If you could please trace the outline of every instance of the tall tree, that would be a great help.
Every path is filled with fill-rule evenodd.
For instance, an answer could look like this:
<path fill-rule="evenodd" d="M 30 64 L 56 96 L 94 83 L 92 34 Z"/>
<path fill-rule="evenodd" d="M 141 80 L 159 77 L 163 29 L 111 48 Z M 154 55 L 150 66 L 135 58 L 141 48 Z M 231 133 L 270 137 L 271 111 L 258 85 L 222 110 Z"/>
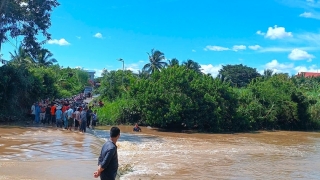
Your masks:
<path fill-rule="evenodd" d="M 33 59 L 31 57 L 25 50 L 21 45 L 20 45 L 17 52 L 17 50 L 15 50 L 14 53 L 12 53 L 10 51 L 11 58 L 11 62 L 17 64 L 30 64 L 28 65 L 35 63 Z"/>
<path fill-rule="evenodd" d="M 167 63 L 163 61 L 165 58 L 164 53 L 160 52 L 162 51 L 152 49 L 150 53 L 147 53 L 149 57 L 149 63 L 148 63 L 143 67 L 143 71 L 150 73 L 152 73 L 156 71 L 160 71 L 163 68 L 167 66 Z"/>
<path fill-rule="evenodd" d="M 169 61 L 169 66 L 171 67 L 175 66 L 179 66 L 179 60 L 175 58 L 174 58 L 170 60 Z"/>
<path fill-rule="evenodd" d="M 194 70 L 195 71 L 199 73 L 201 73 L 201 66 L 196 62 L 190 59 L 185 62 L 183 62 L 183 65 L 188 69 Z"/>
<path fill-rule="evenodd" d="M 1 50 L 1 44 L 8 41 L 9 37 L 14 38 L 21 36 L 23 37 L 22 45 L 25 50 L 35 56 L 40 49 L 41 49 L 41 45 L 51 38 L 51 34 L 47 32 L 48 29 L 51 25 L 51 16 L 50 14 L 54 8 L 60 4 L 55 0 L 1 0 L 0 3 L 0 52 Z M 44 36 L 45 40 L 39 42 L 38 37 L 40 35 Z"/>
<path fill-rule="evenodd" d="M 40 66 L 48 66 L 52 65 L 58 61 L 54 58 L 52 58 L 53 55 L 49 50 L 45 49 L 41 49 L 35 58 L 36 63 Z"/>
<path fill-rule="evenodd" d="M 243 87 L 250 83 L 251 80 L 261 76 L 257 71 L 255 68 L 253 68 L 240 64 L 238 65 L 230 65 L 222 66 L 222 69 L 219 70 L 219 77 L 223 77 L 227 79 L 231 84 L 233 86 L 239 87 Z"/>

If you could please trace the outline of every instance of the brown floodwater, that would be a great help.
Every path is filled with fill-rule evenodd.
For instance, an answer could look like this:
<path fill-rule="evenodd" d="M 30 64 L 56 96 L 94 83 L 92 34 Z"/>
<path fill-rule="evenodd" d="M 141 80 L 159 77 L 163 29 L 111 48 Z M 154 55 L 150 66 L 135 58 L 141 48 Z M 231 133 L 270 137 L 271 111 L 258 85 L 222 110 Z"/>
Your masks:
<path fill-rule="evenodd" d="M 320 179 L 320 133 L 312 132 L 265 132 L 230 134 L 191 134 L 167 132 L 162 132 L 142 126 L 142 133 L 131 133 L 132 127 L 120 126 L 122 133 L 118 143 L 119 162 L 121 166 L 128 165 L 132 167 L 131 171 L 123 175 L 119 179 Z M 93 179 L 92 174 L 96 167 L 97 159 L 102 144 L 108 137 L 108 131 L 102 130 L 97 130 L 84 134 L 40 127 L 36 128 L 5 128 L 0 128 L 0 179 L 87 179 Z"/>

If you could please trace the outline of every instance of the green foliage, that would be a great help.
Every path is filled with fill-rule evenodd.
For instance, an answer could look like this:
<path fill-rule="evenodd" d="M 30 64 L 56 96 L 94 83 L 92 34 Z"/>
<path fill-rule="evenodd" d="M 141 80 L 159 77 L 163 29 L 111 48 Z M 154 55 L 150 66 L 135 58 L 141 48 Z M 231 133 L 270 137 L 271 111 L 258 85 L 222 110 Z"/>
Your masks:
<path fill-rule="evenodd" d="M 164 53 L 152 50 L 149 56 L 150 63 L 146 65 L 142 71 L 137 74 L 130 71 L 104 71 L 102 77 L 97 80 L 101 85 L 96 91 L 101 94 L 100 98 L 106 103 L 102 108 L 97 108 L 100 124 L 125 124 L 138 122 L 145 125 L 149 125 L 169 129 L 195 129 L 208 132 L 234 132 L 267 129 L 302 130 L 314 130 L 320 128 L 320 78 L 290 77 L 286 74 L 275 74 L 270 70 L 266 70 L 262 76 L 257 73 L 256 69 L 241 65 L 226 65 L 220 70 L 218 78 L 214 78 L 210 75 L 201 73 L 199 64 L 191 59 L 179 65 L 178 59 L 171 59 L 168 67 L 164 61 Z M 32 102 L 45 98 L 54 98 L 67 97 L 82 92 L 83 88 L 88 85 L 88 73 L 80 69 L 64 68 L 46 62 L 53 62 L 49 51 L 38 52 L 38 57 L 30 64 L 29 57 L 22 48 L 12 56 L 13 60 L 7 65 L 0 67 L 0 101 L 0 116 L 14 114 L 22 114 L 28 110 Z"/>
<path fill-rule="evenodd" d="M 49 50 L 45 49 L 41 49 L 38 53 L 35 58 L 35 62 L 36 62 L 38 66 L 48 66 L 52 65 L 58 61 L 54 58 L 52 58 L 53 55 Z"/>
<path fill-rule="evenodd" d="M 11 65 L 8 65 L 0 67 L 0 90 L 1 88 L 0 95 L 0 111 L 2 115 L 14 114 L 17 115 L 21 114 L 21 109 L 27 104 L 32 102 L 32 98 L 36 96 L 38 87 L 39 80 L 34 77 L 30 75 L 30 73 L 27 69 L 22 66 Z"/>
<path fill-rule="evenodd" d="M 108 102 L 102 107 L 97 109 L 99 123 L 103 125 L 125 124 L 129 121 L 130 121 L 130 112 L 129 110 L 133 109 L 134 103 L 133 105 L 133 101 L 129 98 L 118 98 L 118 99 L 112 102 Z"/>
<path fill-rule="evenodd" d="M 126 71 L 118 70 L 119 71 L 115 71 L 105 72 L 100 80 L 101 86 L 98 90 L 98 91 L 101 95 L 101 97 L 107 99 L 108 101 L 112 101 L 124 94 L 130 89 L 130 85 L 134 83 L 138 77 L 139 76 L 135 75 L 130 71 Z"/>
<path fill-rule="evenodd" d="M 51 17 L 50 12 L 60 4 L 55 0 L 17 0 L 1 0 L 0 3 L 0 51 L 1 49 L 1 44 L 7 41 L 9 37 L 14 38 L 21 36 L 24 38 L 22 44 L 26 51 L 31 53 L 32 55 L 36 55 L 41 48 L 41 46 L 45 41 L 41 42 L 37 42 L 41 31 L 41 35 L 45 37 L 46 40 L 50 40 L 51 36 L 47 31 L 51 25 Z"/>
<path fill-rule="evenodd" d="M 285 129 L 290 130 L 307 129 L 311 126 L 310 121 L 311 118 L 308 109 L 311 104 L 307 97 L 298 89 L 296 87 L 292 80 L 288 76 L 281 74 L 283 75 L 275 75 L 267 79 L 261 78 L 251 82 L 247 89 L 245 89 L 239 92 L 240 107 L 238 108 L 238 112 L 241 118 L 245 119 L 251 130 L 268 129 Z"/>
<path fill-rule="evenodd" d="M 136 99 L 136 109 L 140 114 L 145 123 L 166 128 L 181 128 L 182 125 L 188 128 L 198 127 L 202 130 L 209 131 L 228 131 L 235 128 L 232 124 L 234 115 L 236 111 L 235 106 L 231 105 L 237 103 L 230 86 L 208 76 L 204 76 L 194 71 L 189 71 L 183 67 L 174 66 L 176 67 L 164 69 L 161 72 L 155 73 L 151 76 L 150 80 L 141 80 L 135 83 L 132 87 L 130 93 L 131 98 Z"/>
<path fill-rule="evenodd" d="M 164 52 L 163 54 L 161 51 L 152 49 L 151 52 L 152 53 L 148 53 L 149 59 L 149 63 L 148 63 L 143 67 L 143 71 L 150 73 L 153 73 L 159 71 L 163 68 L 167 66 L 167 63 L 162 61 L 165 60 Z"/>
<path fill-rule="evenodd" d="M 188 60 L 185 62 L 183 62 L 183 67 L 184 65 L 187 69 L 197 71 L 195 72 L 201 73 L 201 67 L 198 63 L 194 61 L 189 59 L 190 60 Z"/>
<path fill-rule="evenodd" d="M 138 74 L 134 74 L 129 71 L 116 71 L 106 72 L 100 80 L 101 84 L 99 91 L 104 99 L 109 102 L 106 106 L 99 110 L 105 124 L 122 124 L 138 122 L 145 125 L 149 125 L 169 129 L 197 129 L 201 131 L 216 132 L 234 132 L 267 129 L 306 130 L 320 129 L 320 102 L 318 101 L 320 92 L 318 78 L 290 77 L 286 74 L 275 74 L 270 70 L 266 70 L 262 76 L 257 73 L 256 69 L 241 65 L 227 65 L 223 67 L 218 78 L 213 78 L 209 75 L 199 73 L 200 67 L 196 62 L 190 60 L 180 65 L 178 60 L 172 58 L 168 67 L 153 71 L 151 75 L 145 75 L 143 71 Z"/>
<path fill-rule="evenodd" d="M 22 116 L 28 112 L 32 103 L 42 99 L 50 98 L 51 99 L 66 97 L 71 97 L 71 96 L 82 92 L 83 88 L 88 84 L 88 73 L 79 69 L 63 68 L 57 65 L 48 67 L 41 67 L 27 66 L 26 64 L 10 63 L 1 67 L 0 68 L 0 102 L 0 116 L 10 116 L 14 115 L 18 116 Z"/>
<path fill-rule="evenodd" d="M 254 79 L 261 76 L 257 71 L 255 68 L 252 68 L 241 64 L 239 65 L 230 65 L 222 66 L 222 68 L 223 69 L 219 70 L 219 74 L 218 77 L 219 77 L 223 80 L 231 83 L 232 86 L 237 87 L 244 87 L 248 84 Z"/>
<path fill-rule="evenodd" d="M 34 61 L 21 45 L 20 45 L 17 52 L 17 50 L 14 51 L 14 53 L 10 53 L 11 57 L 11 59 L 10 63 L 18 64 L 22 64 L 29 65 L 36 63 Z"/>

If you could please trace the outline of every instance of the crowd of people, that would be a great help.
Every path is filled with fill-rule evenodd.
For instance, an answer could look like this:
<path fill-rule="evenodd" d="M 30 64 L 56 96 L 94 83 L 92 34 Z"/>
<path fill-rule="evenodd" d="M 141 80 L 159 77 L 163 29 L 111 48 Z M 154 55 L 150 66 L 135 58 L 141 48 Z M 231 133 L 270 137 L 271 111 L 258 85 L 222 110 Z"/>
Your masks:
<path fill-rule="evenodd" d="M 55 126 L 58 128 L 69 130 L 71 131 L 73 129 L 75 131 L 79 130 L 80 132 L 85 133 L 87 128 L 93 128 L 96 126 L 98 117 L 97 116 L 97 111 L 95 110 L 93 111 L 91 106 L 86 102 L 84 102 L 84 96 L 82 93 L 67 99 L 58 99 L 51 101 L 48 99 L 39 101 L 34 103 L 31 107 L 31 116 L 33 123 L 37 124 L 50 125 Z"/>

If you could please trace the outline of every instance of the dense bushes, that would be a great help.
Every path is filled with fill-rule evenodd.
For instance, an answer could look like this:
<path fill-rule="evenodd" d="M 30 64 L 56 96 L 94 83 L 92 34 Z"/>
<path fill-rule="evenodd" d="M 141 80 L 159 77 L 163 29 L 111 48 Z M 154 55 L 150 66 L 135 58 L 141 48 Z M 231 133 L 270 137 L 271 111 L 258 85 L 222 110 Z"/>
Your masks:
<path fill-rule="evenodd" d="M 121 84 L 122 71 L 112 71 L 107 73 L 101 78 L 105 85 L 102 85 L 103 92 L 100 96 L 108 102 L 106 106 L 100 109 L 100 121 L 110 124 L 117 123 L 130 123 L 137 122 L 148 125 L 169 129 L 197 129 L 201 131 L 214 132 L 234 132 L 267 129 L 300 130 L 309 130 L 318 129 L 320 124 L 319 117 L 320 111 L 319 106 L 318 97 L 312 96 L 305 89 L 301 88 L 300 77 L 290 77 L 285 74 L 277 74 L 266 76 L 258 76 L 247 85 L 241 88 L 232 86 L 229 82 L 222 78 L 212 78 L 212 76 L 203 74 L 180 65 L 181 66 L 171 66 L 155 72 L 147 77 L 142 77 L 126 71 L 125 78 L 129 79 L 125 85 Z M 309 79 L 309 88 L 317 85 L 310 85 L 320 83 L 315 79 Z M 110 79 L 111 75 L 119 87 L 111 87 Z M 112 91 L 118 95 L 112 97 L 107 92 L 112 92 L 110 88 L 117 89 Z M 319 92 L 319 90 L 312 88 L 313 92 Z"/>
<path fill-rule="evenodd" d="M 10 63 L 0 68 L 0 116 L 0 120 L 7 116 L 23 116 L 28 112 L 33 102 L 47 98 L 51 99 L 69 97 L 82 91 L 84 87 L 88 82 L 88 73 L 79 69 L 63 68 L 57 65 L 46 67 L 41 67 L 27 66 L 23 64 Z"/>

